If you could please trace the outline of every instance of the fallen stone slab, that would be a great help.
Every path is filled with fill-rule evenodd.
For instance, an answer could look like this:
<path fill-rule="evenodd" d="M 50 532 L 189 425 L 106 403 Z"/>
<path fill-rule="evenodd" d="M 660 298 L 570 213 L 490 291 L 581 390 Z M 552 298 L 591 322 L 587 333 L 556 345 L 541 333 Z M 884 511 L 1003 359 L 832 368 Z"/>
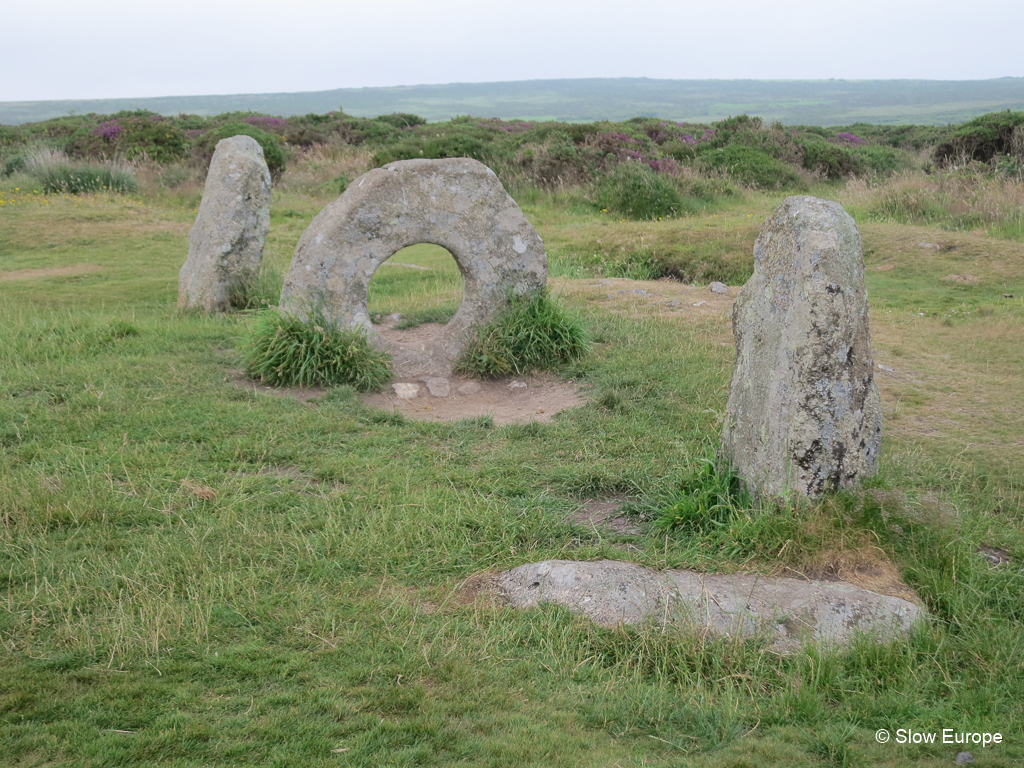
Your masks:
<path fill-rule="evenodd" d="M 189 254 L 179 273 L 178 307 L 221 313 L 229 309 L 232 291 L 257 277 L 270 225 L 271 178 L 262 149 L 255 139 L 247 136 L 235 136 L 218 141 L 212 158 L 196 220 L 189 234 Z"/>
<path fill-rule="evenodd" d="M 604 626 L 650 622 L 662 625 L 675 624 L 693 627 L 713 635 L 746 638 L 764 637 L 775 651 L 795 651 L 806 643 L 834 646 L 847 644 L 858 634 L 884 641 L 905 635 L 925 613 L 917 604 L 900 598 L 880 594 L 843 582 L 830 582 L 748 574 L 707 574 L 682 570 L 658 572 L 633 563 L 606 560 L 589 562 L 551 560 L 520 566 L 500 574 L 495 582 L 498 593 L 514 608 L 532 608 L 544 602 L 561 605 Z"/>

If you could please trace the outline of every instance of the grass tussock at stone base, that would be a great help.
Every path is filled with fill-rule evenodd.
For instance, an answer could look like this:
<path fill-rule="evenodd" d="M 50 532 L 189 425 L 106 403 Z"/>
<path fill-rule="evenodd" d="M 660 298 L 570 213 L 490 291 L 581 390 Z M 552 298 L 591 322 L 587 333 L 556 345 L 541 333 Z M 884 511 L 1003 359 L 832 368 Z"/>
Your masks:
<path fill-rule="evenodd" d="M 309 310 L 308 319 L 274 310 L 258 313 L 252 329 L 240 346 L 246 375 L 273 386 L 324 386 L 349 385 L 362 392 L 379 389 L 391 379 L 390 359 L 387 354 L 370 346 L 365 336 L 359 332 L 338 329 L 324 310 Z"/>
<path fill-rule="evenodd" d="M 231 308 L 238 310 L 257 310 L 273 308 L 277 305 L 283 286 L 284 275 L 281 269 L 263 262 L 256 276 L 249 280 L 243 281 L 234 286 L 230 292 L 229 301 Z"/>
<path fill-rule="evenodd" d="M 495 376 L 512 373 L 520 374 L 532 371 L 555 370 L 581 359 L 589 350 L 589 338 L 581 320 L 566 311 L 545 292 L 529 298 L 512 297 L 509 309 L 479 331 L 477 341 L 466 350 L 457 367 L 459 371 L 482 376 Z"/>

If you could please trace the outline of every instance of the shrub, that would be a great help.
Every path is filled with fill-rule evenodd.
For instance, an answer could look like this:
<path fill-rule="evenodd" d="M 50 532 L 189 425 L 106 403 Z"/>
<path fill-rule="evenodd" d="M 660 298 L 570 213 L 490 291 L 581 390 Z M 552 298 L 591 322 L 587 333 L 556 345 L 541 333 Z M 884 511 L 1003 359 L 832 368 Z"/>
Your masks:
<path fill-rule="evenodd" d="M 982 115 L 960 126 L 951 133 L 948 138 L 936 147 L 934 157 L 937 162 L 944 163 L 972 160 L 988 163 L 998 156 L 1011 153 L 1013 145 L 1013 135 L 1018 126 L 1024 126 L 1024 112 L 1006 111 Z"/>
<path fill-rule="evenodd" d="M 17 172 L 25 170 L 28 159 L 28 155 L 24 153 L 18 153 L 6 158 L 0 168 L 0 176 L 8 177 Z"/>
<path fill-rule="evenodd" d="M 363 392 L 378 389 L 390 380 L 389 355 L 370 346 L 364 334 L 358 331 L 340 330 L 322 309 L 308 311 L 308 319 L 273 310 L 263 312 L 258 315 L 252 330 L 240 345 L 247 376 L 275 386 L 328 386 L 348 384 Z"/>
<path fill-rule="evenodd" d="M 589 350 L 589 343 L 585 329 L 580 321 L 567 313 L 544 292 L 531 297 L 512 297 L 508 309 L 479 331 L 476 342 L 465 352 L 457 367 L 461 371 L 482 376 L 496 376 L 509 373 L 521 374 L 531 370 L 553 370 L 580 359 Z"/>
<path fill-rule="evenodd" d="M 436 159 L 466 157 L 482 161 L 487 158 L 487 148 L 483 141 L 474 137 L 456 133 L 427 140 L 420 137 L 407 140 L 379 150 L 373 157 L 374 166 L 378 167 L 394 161 L 417 158 Z"/>
<path fill-rule="evenodd" d="M 905 165 L 905 161 L 901 162 L 899 151 L 891 147 L 883 146 L 865 146 L 857 149 L 855 153 L 856 158 L 862 165 L 863 169 L 879 175 L 891 175 Z"/>
<path fill-rule="evenodd" d="M 858 162 L 854 152 L 847 148 L 819 140 L 809 140 L 804 143 L 804 155 L 802 163 L 803 167 L 809 170 L 819 172 L 829 179 L 839 179 L 860 172 L 862 168 L 862 164 Z"/>
<path fill-rule="evenodd" d="M 159 163 L 171 162 L 184 156 L 187 148 L 188 142 L 185 132 L 175 121 L 145 110 L 140 110 L 132 112 L 121 111 L 96 124 L 82 126 L 70 136 L 64 148 L 71 155 L 75 157 L 103 159 L 112 156 L 133 159 L 149 158 Z"/>
<path fill-rule="evenodd" d="M 387 115 L 380 115 L 375 119 L 379 122 L 383 122 L 391 125 L 397 128 L 408 128 L 422 125 L 426 125 L 427 121 L 423 118 L 417 115 L 409 113 L 394 113 Z"/>
<path fill-rule="evenodd" d="M 619 164 L 599 181 L 597 203 L 600 208 L 617 213 L 629 219 L 655 219 L 675 216 L 683 209 L 684 205 L 677 188 L 671 177 L 659 174 L 640 162 L 627 161 Z"/>
<path fill-rule="evenodd" d="M 204 166 L 208 168 L 217 144 L 220 140 L 239 135 L 250 136 L 259 143 L 272 178 L 276 181 L 284 172 L 286 165 L 286 154 L 277 137 L 255 126 L 237 122 L 222 125 L 204 134 L 196 143 L 196 149 L 199 160 Z"/>
<path fill-rule="evenodd" d="M 750 187 L 768 189 L 789 189 L 803 191 L 807 188 L 806 183 L 798 173 L 786 164 L 763 151 L 754 147 L 738 145 L 729 145 L 722 148 L 709 150 L 701 154 L 700 158 L 710 167 L 723 170 L 742 184 Z"/>

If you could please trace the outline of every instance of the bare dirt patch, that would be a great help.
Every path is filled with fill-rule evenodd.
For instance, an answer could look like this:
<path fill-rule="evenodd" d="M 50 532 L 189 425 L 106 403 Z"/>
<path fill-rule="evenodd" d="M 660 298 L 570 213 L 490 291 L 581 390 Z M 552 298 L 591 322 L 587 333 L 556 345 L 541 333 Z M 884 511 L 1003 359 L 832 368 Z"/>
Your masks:
<path fill-rule="evenodd" d="M 418 351 L 425 350 L 441 333 L 446 326 L 438 323 L 424 323 L 415 327 L 401 330 L 397 330 L 393 327 L 397 322 L 396 316 L 390 316 L 384 322 L 374 325 L 374 329 L 378 331 L 382 337 L 388 341 L 409 351 Z"/>
<path fill-rule="evenodd" d="M 445 397 L 432 396 L 424 379 L 397 379 L 394 384 L 410 384 L 419 388 L 416 396 L 410 399 L 399 398 L 394 392 L 371 393 L 361 396 L 364 404 L 398 413 L 413 419 L 427 421 L 447 421 L 490 416 L 495 425 L 528 423 L 532 421 L 547 423 L 560 411 L 582 404 L 585 400 L 575 380 L 564 380 L 548 374 L 487 380 L 479 380 L 454 376 L 448 378 L 449 394 Z"/>
<path fill-rule="evenodd" d="M 569 516 L 569 520 L 579 525 L 622 535 L 639 535 L 641 531 L 636 522 L 624 515 L 618 514 L 627 500 L 625 496 L 616 496 L 608 498 L 584 500 L 580 508 Z"/>
<path fill-rule="evenodd" d="M 497 592 L 497 578 L 501 574 L 497 571 L 485 571 L 473 575 L 467 578 L 453 590 L 450 600 L 459 606 L 469 606 L 478 602 L 495 607 L 503 602 Z"/>
<path fill-rule="evenodd" d="M 424 379 L 395 379 L 394 384 L 411 384 L 418 388 L 417 396 L 411 399 L 400 399 L 390 387 L 388 391 L 364 394 L 359 397 L 369 406 L 401 414 L 411 419 L 425 421 L 447 421 L 490 416 L 496 426 L 533 422 L 550 423 L 556 413 L 581 404 L 586 401 L 575 380 L 565 380 L 549 374 L 484 380 L 450 376 L 448 397 L 436 397 L 431 394 Z M 273 387 L 250 379 L 240 370 L 234 369 L 227 372 L 226 380 L 238 388 L 278 397 L 289 398 L 314 408 L 317 399 L 328 394 L 329 389 L 318 387 Z"/>
<path fill-rule="evenodd" d="M 79 264 L 62 267 L 34 268 L 0 272 L 0 282 L 27 280 L 80 275 L 94 273 L 103 269 L 97 265 Z"/>

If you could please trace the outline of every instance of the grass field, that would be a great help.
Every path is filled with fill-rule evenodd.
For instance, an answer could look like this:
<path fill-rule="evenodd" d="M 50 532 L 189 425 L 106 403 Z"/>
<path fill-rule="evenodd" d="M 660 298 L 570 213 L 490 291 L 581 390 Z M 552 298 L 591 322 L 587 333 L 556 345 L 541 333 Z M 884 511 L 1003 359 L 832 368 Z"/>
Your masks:
<path fill-rule="evenodd" d="M 1024 242 L 970 232 L 871 220 L 860 189 L 821 186 L 816 194 L 847 201 L 862 220 L 876 362 L 885 410 L 881 473 L 864 492 L 732 521 L 726 533 L 659 534 L 647 523 L 696 471 L 719 429 L 734 355 L 727 313 L 594 287 L 615 253 L 667 248 L 694 253 L 744 275 L 757 228 L 781 197 L 751 192 L 704 215 L 649 223 L 625 222 L 572 206 L 572 195 L 524 190 L 516 194 L 550 250 L 554 296 L 587 319 L 593 354 L 564 373 L 584 386 L 590 401 L 544 425 L 415 422 L 368 408 L 346 387 L 306 404 L 236 386 L 237 345 L 254 318 L 247 312 L 210 317 L 176 311 L 176 285 L 197 200 L 194 191 L 70 197 L 0 186 L 0 764 L 14 766 L 731 766 L 947 766 L 964 746 L 876 744 L 877 728 L 1001 732 L 1003 744 L 970 748 L 979 765 L 1010 767 L 1024 762 L 1024 415 Z M 756 643 L 698 638 L 675 630 L 598 628 L 558 608 L 516 614 L 473 588 L 482 573 L 553 557 L 628 560 L 654 566 L 843 576 L 894 567 L 934 618 L 906 641 L 781 657 Z M 431 269 L 391 266 L 374 278 L 372 308 L 382 313 L 453 309 L 461 286 L 446 253 L 419 245 L 394 260 Z M 274 197 L 267 262 L 284 270 L 299 235 L 327 200 L 313 188 L 289 187 L 287 174 Z M 643 533 L 623 535 L 574 524 L 570 517 L 586 499 L 623 498 Z M 616 280 L 666 297 L 685 285 Z M 977 551 L 984 546 L 1009 556 L 996 568 Z"/>

